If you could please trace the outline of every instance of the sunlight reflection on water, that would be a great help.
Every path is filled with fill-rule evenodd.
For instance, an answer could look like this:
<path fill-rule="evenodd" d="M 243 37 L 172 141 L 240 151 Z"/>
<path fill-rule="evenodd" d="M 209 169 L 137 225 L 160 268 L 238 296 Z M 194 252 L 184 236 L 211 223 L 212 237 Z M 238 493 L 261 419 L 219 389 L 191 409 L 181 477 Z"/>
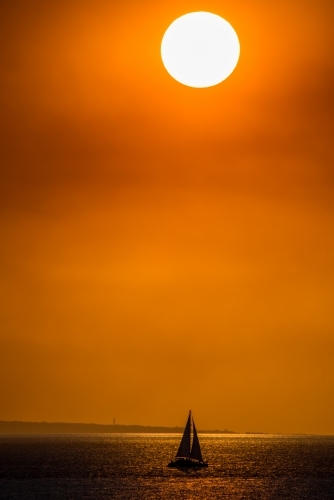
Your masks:
<path fill-rule="evenodd" d="M 200 435 L 203 457 L 209 461 L 209 468 L 197 470 L 167 469 L 167 464 L 174 455 L 179 443 L 180 435 L 138 434 L 124 435 L 96 434 L 92 435 L 24 436 L 0 436 L 0 497 L 15 499 L 129 499 L 185 499 L 282 500 L 286 499 L 307 500 L 333 500 L 334 482 L 334 437 L 325 437 L 250 435 Z"/>

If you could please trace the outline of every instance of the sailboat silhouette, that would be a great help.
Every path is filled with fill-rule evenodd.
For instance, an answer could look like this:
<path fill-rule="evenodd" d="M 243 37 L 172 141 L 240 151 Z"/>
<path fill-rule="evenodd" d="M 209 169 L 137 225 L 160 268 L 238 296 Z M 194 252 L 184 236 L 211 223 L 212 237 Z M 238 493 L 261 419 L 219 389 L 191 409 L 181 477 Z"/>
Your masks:
<path fill-rule="evenodd" d="M 190 409 L 188 418 L 180 444 L 174 460 L 171 461 L 168 465 L 168 467 L 206 467 L 209 465 L 203 461 L 200 445 L 198 437 L 191 410 Z M 193 434 L 192 445 L 191 442 L 191 434 Z"/>

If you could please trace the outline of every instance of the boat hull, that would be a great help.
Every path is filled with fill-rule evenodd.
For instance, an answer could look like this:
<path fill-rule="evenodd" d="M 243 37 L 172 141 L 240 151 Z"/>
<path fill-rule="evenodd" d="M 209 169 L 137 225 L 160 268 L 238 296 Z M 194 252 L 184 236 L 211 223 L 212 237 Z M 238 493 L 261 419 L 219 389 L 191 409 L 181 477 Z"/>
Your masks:
<path fill-rule="evenodd" d="M 208 464 L 204 462 L 200 462 L 188 459 L 178 459 L 180 460 L 175 460 L 170 462 L 167 467 L 182 468 L 199 468 L 208 467 Z"/>

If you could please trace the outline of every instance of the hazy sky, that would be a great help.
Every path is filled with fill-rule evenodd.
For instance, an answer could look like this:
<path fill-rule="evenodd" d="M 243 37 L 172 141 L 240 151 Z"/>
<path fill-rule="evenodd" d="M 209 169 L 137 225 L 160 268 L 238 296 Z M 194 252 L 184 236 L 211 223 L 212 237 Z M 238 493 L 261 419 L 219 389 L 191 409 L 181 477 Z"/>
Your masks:
<path fill-rule="evenodd" d="M 262 0 L 190 1 L 124 0 L 120 2 L 100 0 L 2 0 L 0 8 L 0 133 L 1 155 L 0 205 L 0 420 L 71 421 L 130 424 L 182 425 L 191 407 L 199 428 L 225 428 L 242 431 L 334 433 L 334 137 L 334 41 L 332 0 L 284 0 L 274 3 Z M 179 84 L 166 73 L 160 58 L 160 41 L 169 24 L 180 15 L 199 10 L 214 12 L 228 20 L 238 33 L 242 53 L 236 70 L 224 83 L 209 89 L 193 89 Z"/>

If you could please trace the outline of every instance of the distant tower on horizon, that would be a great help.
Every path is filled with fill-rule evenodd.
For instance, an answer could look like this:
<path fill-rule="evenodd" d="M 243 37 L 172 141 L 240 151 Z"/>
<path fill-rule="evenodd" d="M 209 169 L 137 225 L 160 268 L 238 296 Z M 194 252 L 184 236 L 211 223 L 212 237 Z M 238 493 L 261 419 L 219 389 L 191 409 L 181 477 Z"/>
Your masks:
<path fill-rule="evenodd" d="M 116 420 L 117 419 L 113 418 L 113 423 L 114 427 L 116 424 Z"/>

